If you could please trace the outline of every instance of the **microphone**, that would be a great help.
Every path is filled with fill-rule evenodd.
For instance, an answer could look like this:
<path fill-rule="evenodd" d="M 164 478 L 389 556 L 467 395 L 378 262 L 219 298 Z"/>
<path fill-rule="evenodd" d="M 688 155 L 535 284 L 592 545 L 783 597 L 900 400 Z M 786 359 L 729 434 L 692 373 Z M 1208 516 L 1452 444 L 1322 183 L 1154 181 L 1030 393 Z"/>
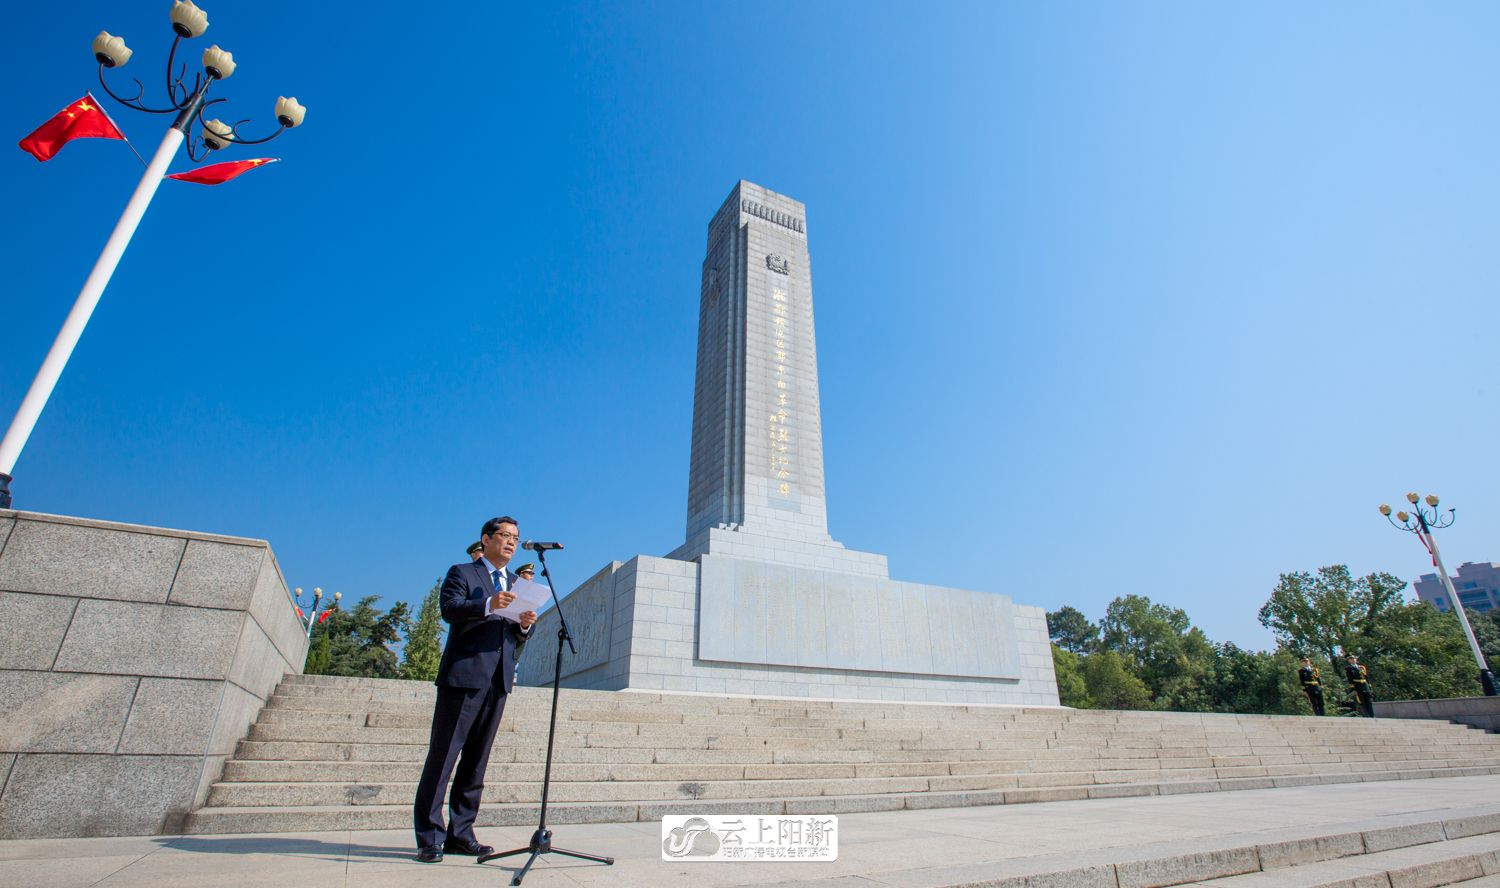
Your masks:
<path fill-rule="evenodd" d="M 522 548 L 529 551 L 535 551 L 542 552 L 554 550 L 560 550 L 564 548 L 563 544 L 559 542 L 548 542 L 527 540 L 522 543 Z"/>

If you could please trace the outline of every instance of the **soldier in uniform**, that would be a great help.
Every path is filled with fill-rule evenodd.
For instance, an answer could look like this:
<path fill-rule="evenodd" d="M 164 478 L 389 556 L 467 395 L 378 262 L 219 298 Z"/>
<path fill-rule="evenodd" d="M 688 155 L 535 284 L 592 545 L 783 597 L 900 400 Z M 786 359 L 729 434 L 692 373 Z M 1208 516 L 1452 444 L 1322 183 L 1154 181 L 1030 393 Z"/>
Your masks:
<path fill-rule="evenodd" d="M 471 558 L 471 561 L 477 561 L 481 558 L 482 554 L 481 550 L 483 546 L 481 542 L 476 541 L 469 546 L 466 550 L 466 554 Z"/>
<path fill-rule="evenodd" d="M 1363 717 L 1374 718 L 1372 695 L 1368 681 L 1367 669 L 1358 662 L 1357 656 L 1349 653 L 1346 657 L 1346 678 L 1355 696 L 1358 711 Z"/>
<path fill-rule="evenodd" d="M 530 562 L 526 562 L 516 568 L 515 572 L 519 578 L 529 581 L 534 581 L 534 564 Z M 518 645 L 516 649 L 516 656 L 518 663 L 524 650 L 527 639 L 523 639 Z"/>
<path fill-rule="evenodd" d="M 1313 666 L 1309 657 L 1302 657 L 1299 672 L 1299 679 L 1315 716 L 1323 716 L 1325 712 L 1324 700 L 1321 685 L 1319 670 Z"/>

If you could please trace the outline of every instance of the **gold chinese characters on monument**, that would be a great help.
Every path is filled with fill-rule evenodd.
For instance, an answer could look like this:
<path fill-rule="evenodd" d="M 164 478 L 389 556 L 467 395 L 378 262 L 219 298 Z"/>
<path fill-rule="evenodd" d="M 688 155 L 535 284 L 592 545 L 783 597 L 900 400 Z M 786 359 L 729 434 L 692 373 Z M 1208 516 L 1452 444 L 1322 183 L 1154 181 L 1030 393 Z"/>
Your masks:
<path fill-rule="evenodd" d="M 775 377 L 776 409 L 769 417 L 770 471 L 777 484 L 777 491 L 783 498 L 790 495 L 790 470 L 788 421 L 790 416 L 789 406 L 790 380 L 788 373 L 789 347 L 787 343 L 789 322 L 787 290 L 777 287 L 772 288 L 773 323 L 772 327 L 776 373 Z"/>

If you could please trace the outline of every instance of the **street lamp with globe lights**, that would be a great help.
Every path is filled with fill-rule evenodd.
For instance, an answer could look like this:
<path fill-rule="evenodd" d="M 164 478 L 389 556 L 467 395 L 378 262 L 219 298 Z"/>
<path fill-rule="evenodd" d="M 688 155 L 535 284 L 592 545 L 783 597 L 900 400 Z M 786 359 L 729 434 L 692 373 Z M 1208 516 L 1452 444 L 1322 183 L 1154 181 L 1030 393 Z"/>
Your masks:
<path fill-rule="evenodd" d="M 101 86 L 111 98 L 139 112 L 176 115 L 133 193 L 0 444 L 0 508 L 12 507 L 10 487 L 14 466 L 115 269 L 179 147 L 187 140 L 189 156 L 196 162 L 227 146 L 262 144 L 303 123 L 306 110 L 294 97 L 279 97 L 273 112 L 280 127 L 264 138 L 252 139 L 240 135 L 238 127 L 248 121 L 229 124 L 203 118 L 203 111 L 226 99 L 206 99 L 211 85 L 232 75 L 237 67 L 231 54 L 214 44 L 202 54 L 203 71 L 195 74 L 189 87 L 185 64 L 172 74 L 180 42 L 201 36 L 209 26 L 207 14 L 190 0 L 176 0 L 168 16 L 175 35 L 167 63 L 165 107 L 153 107 L 142 102 L 146 89 L 138 79 L 134 96 L 125 97 L 114 92 L 105 79 L 104 70 L 122 67 L 134 56 L 122 37 L 102 32 L 91 43 Z M 191 132 L 196 121 L 199 134 Z"/>
<path fill-rule="evenodd" d="M 303 589 L 299 587 L 294 590 L 294 600 L 297 605 L 298 613 L 302 618 L 305 625 L 306 636 L 310 639 L 311 632 L 315 624 L 321 621 L 318 616 L 319 604 L 323 596 L 323 591 L 319 586 L 313 589 L 311 601 L 306 612 L 302 612 L 303 596 Z M 325 618 L 330 611 L 337 608 L 342 596 L 338 591 L 332 594 L 332 600 L 323 609 Z"/>
<path fill-rule="evenodd" d="M 1469 623 L 1463 605 L 1456 592 L 1444 566 L 1432 530 L 1449 527 L 1455 521 L 1456 509 L 1449 509 L 1445 514 L 1438 512 L 1439 498 L 1431 494 L 1423 498 L 1413 491 L 1405 495 L 1413 511 L 1395 511 L 1387 504 L 1380 505 L 1379 510 L 1396 529 L 1414 533 L 1431 555 L 1440 580 L 1448 595 L 1479 668 L 1479 675 L 1485 696 L 1497 696 L 1497 684 Z"/>

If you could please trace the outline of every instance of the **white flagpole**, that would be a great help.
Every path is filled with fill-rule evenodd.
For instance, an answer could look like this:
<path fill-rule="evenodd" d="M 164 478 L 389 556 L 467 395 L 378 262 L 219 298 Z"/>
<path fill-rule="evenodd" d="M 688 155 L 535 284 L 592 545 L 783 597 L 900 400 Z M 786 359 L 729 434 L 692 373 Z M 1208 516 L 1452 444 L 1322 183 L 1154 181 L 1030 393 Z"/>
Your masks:
<path fill-rule="evenodd" d="M 170 163 L 184 139 L 184 132 L 175 125 L 167 131 L 102 251 L 0 444 L 0 507 L 10 507 L 8 484 L 13 468 L 98 302 L 154 195 Z"/>

